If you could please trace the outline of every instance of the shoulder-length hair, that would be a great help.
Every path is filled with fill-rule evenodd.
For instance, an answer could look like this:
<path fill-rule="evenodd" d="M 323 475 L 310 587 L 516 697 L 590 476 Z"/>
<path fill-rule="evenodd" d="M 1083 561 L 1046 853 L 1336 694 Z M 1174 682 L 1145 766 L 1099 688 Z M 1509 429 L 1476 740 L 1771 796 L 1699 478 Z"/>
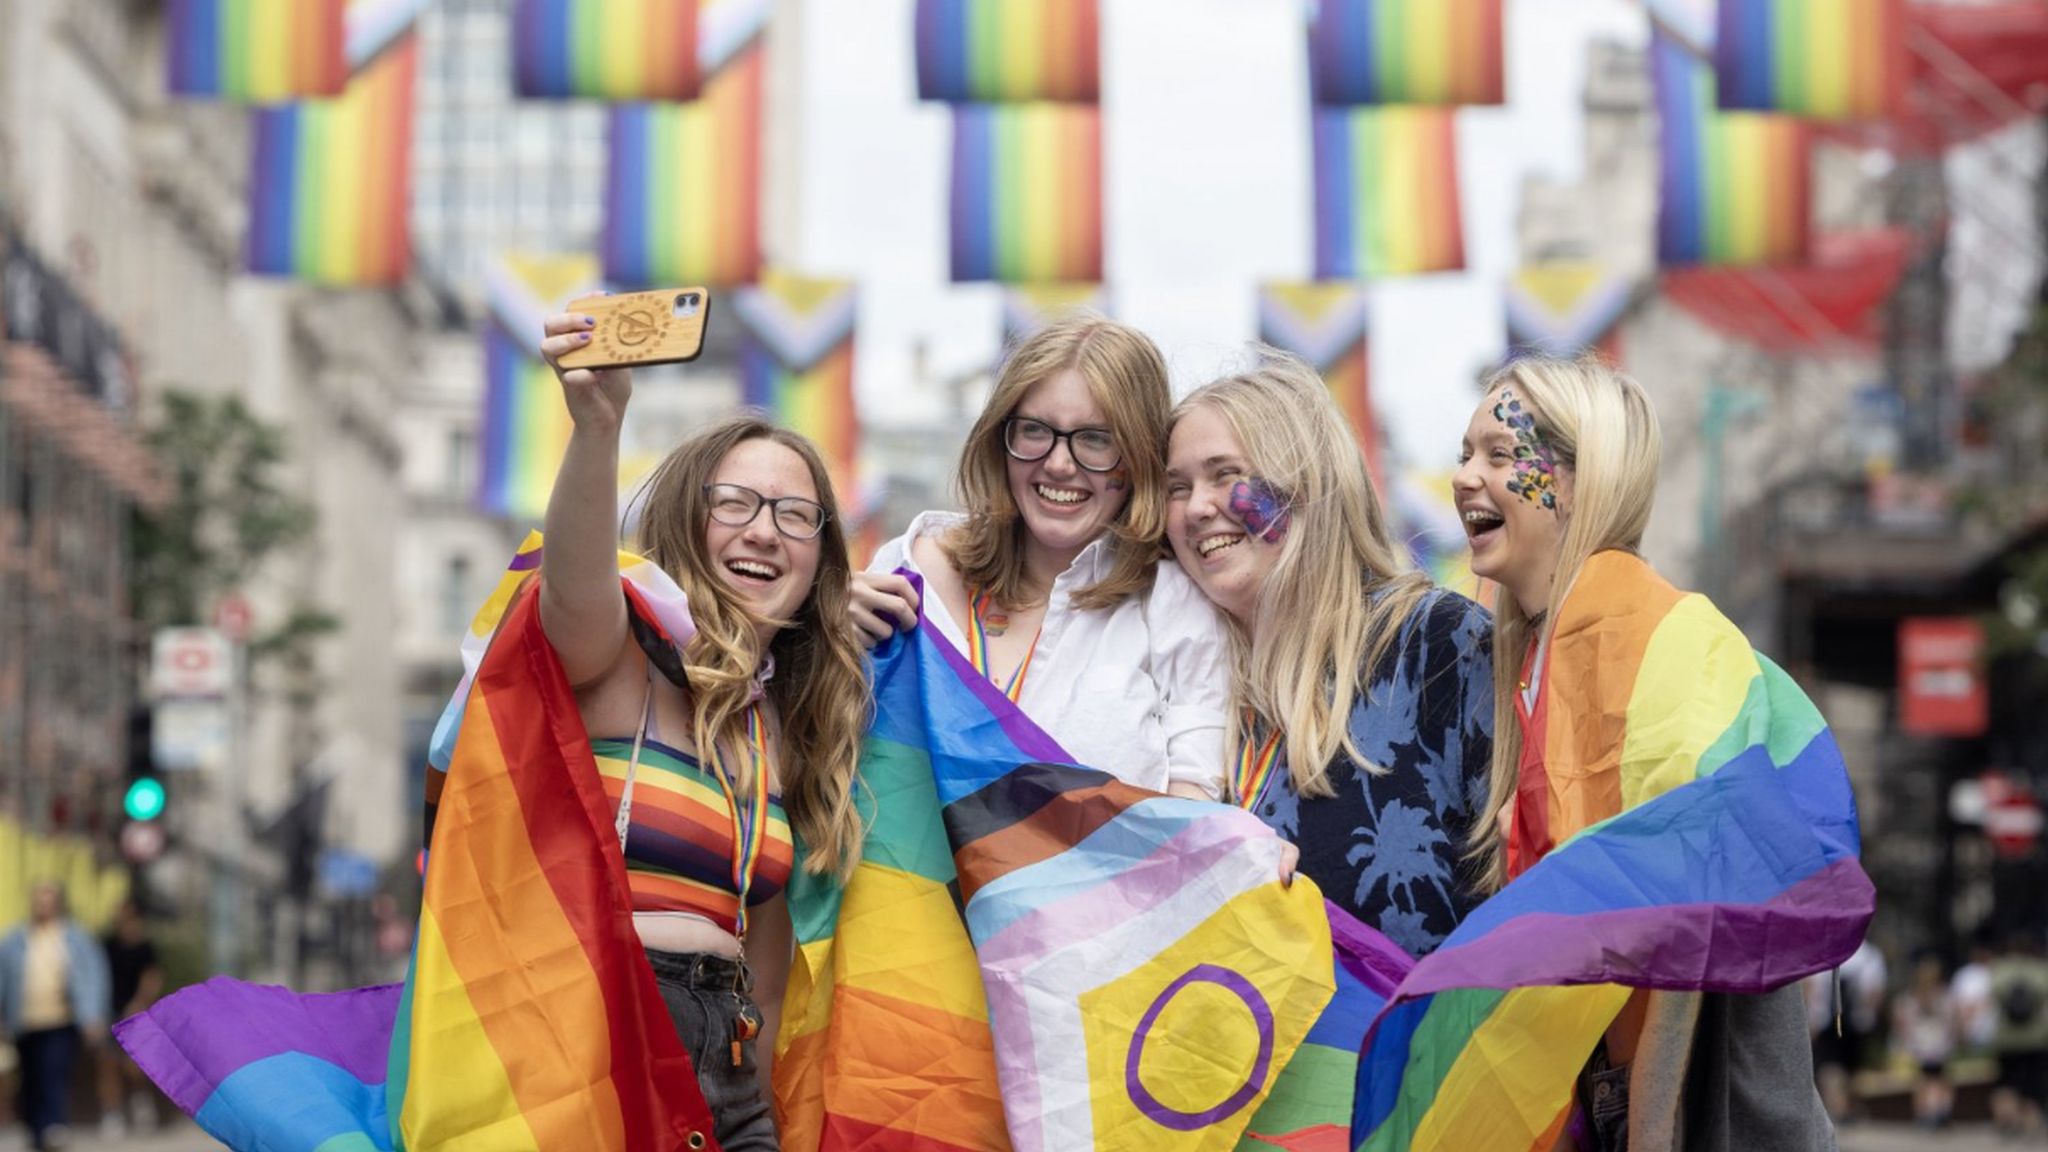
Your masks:
<path fill-rule="evenodd" d="M 860 648 L 846 624 L 850 604 L 851 564 L 835 494 L 823 460 L 808 438 L 778 427 L 758 413 L 742 413 L 706 429 L 671 452 L 648 481 L 639 532 L 640 550 L 683 588 L 697 632 L 683 653 L 698 754 L 720 747 L 742 765 L 741 790 L 754 786 L 748 757 L 742 755 L 746 711 L 761 658 L 756 626 L 764 621 L 728 588 L 705 544 L 710 505 L 704 491 L 727 454 L 739 444 L 760 438 L 788 448 L 804 461 L 826 514 L 815 583 L 791 620 L 783 620 L 769 647 L 776 669 L 766 691 L 780 712 L 780 784 L 791 826 L 806 846 L 806 865 L 811 871 L 848 873 L 857 859 L 862 826 L 852 798 L 856 761 L 873 706 Z"/>
<path fill-rule="evenodd" d="M 966 440 L 955 484 L 969 518 L 942 538 L 941 546 L 970 587 L 986 589 L 999 604 L 1012 609 L 1026 608 L 1023 535 L 1027 530 L 1009 486 L 1004 426 L 1032 387 L 1070 370 L 1080 375 L 1107 420 L 1129 477 L 1127 503 L 1110 526 L 1112 562 L 1107 576 L 1073 594 L 1074 606 L 1084 609 L 1108 607 L 1150 589 L 1158 561 L 1164 524 L 1163 479 L 1166 428 L 1171 399 L 1164 360 L 1153 342 L 1139 330 L 1087 312 L 1077 312 L 1036 332 L 1013 349 L 1002 366 L 994 391 Z"/>
<path fill-rule="evenodd" d="M 1555 615 L 1588 558 L 1603 550 L 1638 551 L 1652 512 L 1661 450 L 1661 436 L 1655 412 L 1638 382 L 1590 357 L 1573 360 L 1527 355 L 1502 366 L 1484 385 L 1487 398 L 1502 387 L 1511 387 L 1557 465 L 1572 471 L 1572 495 L 1546 608 L 1534 617 L 1511 595 L 1501 594 L 1494 616 L 1495 722 L 1488 804 L 1474 825 L 1472 852 L 1481 891 L 1494 891 L 1506 883 L 1506 862 L 1495 815 L 1515 797 L 1523 741 L 1515 701 L 1518 677 L 1532 639 Z"/>
<path fill-rule="evenodd" d="M 1368 773 L 1387 770 L 1366 760 L 1349 736 L 1349 717 L 1359 692 L 1432 586 L 1392 535 L 1360 447 L 1323 381 L 1307 363 L 1277 350 L 1261 347 L 1258 367 L 1199 387 L 1175 408 L 1174 422 L 1198 408 L 1214 412 L 1232 429 L 1251 471 L 1273 485 L 1290 505 L 1292 521 L 1277 558 L 1256 596 L 1253 628 L 1226 616 L 1233 661 L 1233 698 L 1226 739 L 1227 757 L 1234 759 L 1253 734 L 1243 730 L 1247 710 L 1285 733 L 1289 777 L 1300 796 L 1332 796 L 1326 771 L 1340 748 Z"/>

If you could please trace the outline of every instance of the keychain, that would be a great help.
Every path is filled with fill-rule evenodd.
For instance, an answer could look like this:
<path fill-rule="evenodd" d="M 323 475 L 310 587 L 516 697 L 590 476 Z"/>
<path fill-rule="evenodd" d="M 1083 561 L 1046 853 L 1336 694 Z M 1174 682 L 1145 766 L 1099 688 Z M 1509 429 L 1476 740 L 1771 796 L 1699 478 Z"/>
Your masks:
<path fill-rule="evenodd" d="M 757 1007 L 739 993 L 734 991 L 735 1000 L 739 1002 L 739 1008 L 734 1021 L 734 1037 L 730 1048 L 733 1067 L 738 1068 L 743 1064 L 742 1047 L 744 1042 L 753 1040 L 760 1032 L 763 1021 Z"/>

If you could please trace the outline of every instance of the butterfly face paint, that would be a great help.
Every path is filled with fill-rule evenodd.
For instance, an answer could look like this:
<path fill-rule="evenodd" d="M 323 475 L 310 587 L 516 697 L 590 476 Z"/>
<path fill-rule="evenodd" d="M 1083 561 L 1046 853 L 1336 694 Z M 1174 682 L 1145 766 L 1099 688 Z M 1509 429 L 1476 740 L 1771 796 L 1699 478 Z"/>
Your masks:
<path fill-rule="evenodd" d="M 1506 484 L 1507 490 L 1530 503 L 1551 511 L 1557 510 L 1555 459 L 1553 453 L 1543 442 L 1536 428 L 1533 416 L 1527 412 L 1509 390 L 1503 389 L 1493 409 L 1493 416 L 1515 435 L 1513 469 L 1515 477 Z"/>
<path fill-rule="evenodd" d="M 1253 537 L 1268 544 L 1277 544 L 1284 540 L 1291 523 L 1291 510 L 1286 499 L 1265 478 L 1253 476 L 1234 484 L 1229 493 L 1229 509 Z"/>

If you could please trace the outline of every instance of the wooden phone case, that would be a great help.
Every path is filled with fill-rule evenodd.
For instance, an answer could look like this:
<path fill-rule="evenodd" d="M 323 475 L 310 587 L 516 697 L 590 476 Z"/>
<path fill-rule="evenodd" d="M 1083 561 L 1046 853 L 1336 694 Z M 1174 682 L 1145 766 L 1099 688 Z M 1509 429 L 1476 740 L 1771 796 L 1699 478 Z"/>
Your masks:
<path fill-rule="evenodd" d="M 570 302 L 565 311 L 595 317 L 592 341 L 556 358 L 564 369 L 637 366 L 692 361 L 700 355 L 712 297 L 704 287 L 683 287 L 626 294 L 590 296 Z"/>

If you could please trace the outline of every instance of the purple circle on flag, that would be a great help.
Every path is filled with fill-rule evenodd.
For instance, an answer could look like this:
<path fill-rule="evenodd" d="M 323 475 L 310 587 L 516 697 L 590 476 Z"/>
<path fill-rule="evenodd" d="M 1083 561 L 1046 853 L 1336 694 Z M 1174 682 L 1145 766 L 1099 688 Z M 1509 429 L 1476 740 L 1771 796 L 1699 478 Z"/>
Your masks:
<path fill-rule="evenodd" d="M 1273 1015 L 1265 998 L 1250 981 L 1237 972 L 1211 964 L 1197 965 L 1168 985 L 1151 1004 L 1137 1025 L 1126 1059 L 1126 1090 L 1140 1111 L 1161 1126 L 1178 1131 L 1194 1131 L 1236 1113 L 1254 1099 L 1265 1080 L 1271 1063 L 1275 1041 Z M 1250 1012 L 1260 1035 L 1256 1059 L 1245 1083 L 1216 1106 L 1197 1112 L 1182 1111 L 1163 1104 L 1146 1089 L 1140 1078 L 1140 1061 L 1150 1032 L 1168 1003 L 1183 989 L 1194 983 L 1216 984 L 1237 996 Z"/>

